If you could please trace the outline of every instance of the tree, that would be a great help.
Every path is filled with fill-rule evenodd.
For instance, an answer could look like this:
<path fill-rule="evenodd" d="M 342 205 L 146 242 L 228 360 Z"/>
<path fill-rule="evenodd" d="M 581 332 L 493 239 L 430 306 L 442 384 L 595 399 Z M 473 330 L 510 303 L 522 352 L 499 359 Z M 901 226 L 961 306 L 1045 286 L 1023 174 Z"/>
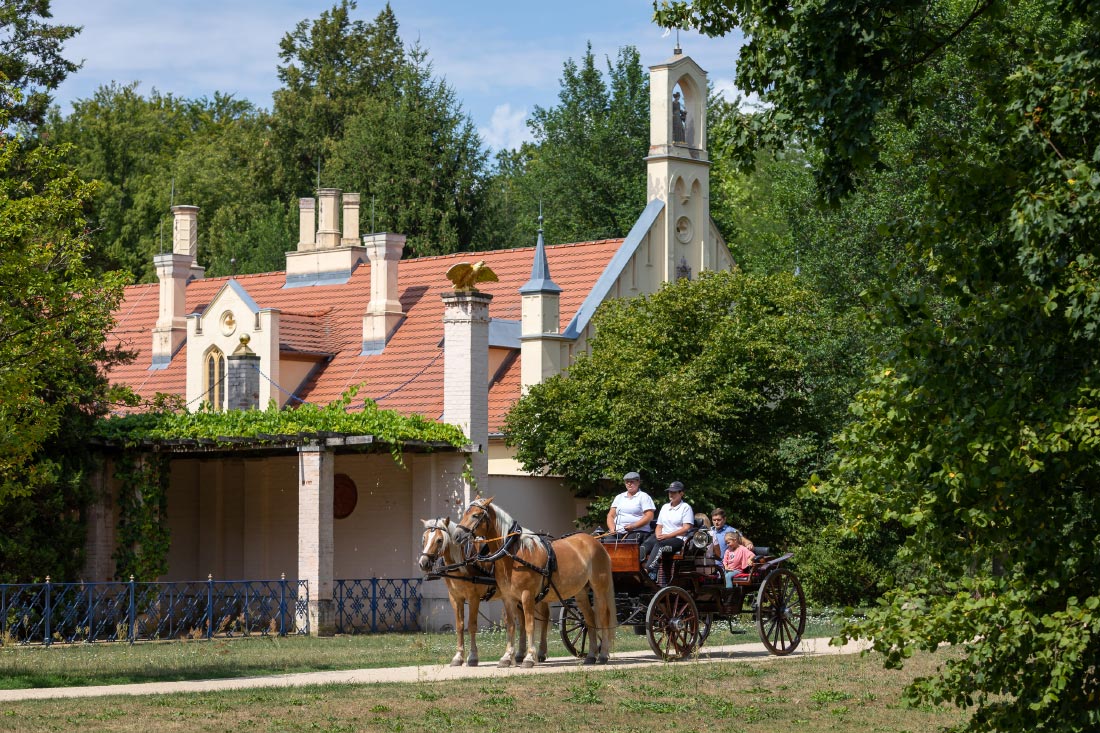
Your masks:
<path fill-rule="evenodd" d="M 443 80 L 435 79 L 425 51 L 416 46 L 408 51 L 408 62 L 399 67 L 390 89 L 376 93 L 370 106 L 346 120 L 343 136 L 332 144 L 326 175 L 337 187 L 361 193 L 364 203 L 373 211 L 375 231 L 394 231 L 407 234 L 407 254 L 419 256 L 450 253 L 468 248 L 482 208 L 486 154 L 473 123 L 457 101 L 453 90 Z"/>
<path fill-rule="evenodd" d="M 685 482 L 691 505 L 704 511 L 717 504 L 735 507 L 736 521 L 777 546 L 790 536 L 795 490 L 818 464 L 833 426 L 828 424 L 829 372 L 839 360 L 825 357 L 841 340 L 815 306 L 813 297 L 789 273 L 755 276 L 736 273 L 704 273 L 697 281 L 681 280 L 650 296 L 608 302 L 598 311 L 590 354 L 580 356 L 567 372 L 533 387 L 508 413 L 506 433 L 526 471 L 559 473 L 584 494 L 593 492 L 602 477 L 638 469 L 650 485 L 661 486 L 675 479 Z"/>
<path fill-rule="evenodd" d="M 590 43 L 580 65 L 571 59 L 564 64 L 558 105 L 550 108 L 536 107 L 528 123 L 535 139 L 498 167 L 497 180 L 490 184 L 508 195 L 508 206 L 519 215 L 513 232 L 488 232 L 498 238 L 496 246 L 529 246 L 535 241 L 540 203 L 545 213 L 545 237 L 552 243 L 625 236 L 646 203 L 645 167 L 641 162 L 649 150 L 649 85 L 636 48 L 627 46 L 620 49 L 614 63 L 608 58 L 606 80 L 597 67 Z"/>
<path fill-rule="evenodd" d="M 26 150 L 17 138 L 4 134 L 0 136 L 0 293 L 0 392 L 0 507 L 12 497 L 29 496 L 41 485 L 55 478 L 46 464 L 34 462 L 41 448 L 57 433 L 68 410 L 84 405 L 105 392 L 105 380 L 88 379 L 86 371 L 97 374 L 94 364 L 113 358 L 105 346 L 105 333 L 110 328 L 112 311 L 120 304 L 125 278 L 120 273 L 96 274 L 83 261 L 90 248 L 81 206 L 92 195 L 92 188 L 61 162 L 61 151 L 43 146 Z"/>
<path fill-rule="evenodd" d="M 234 272 L 233 258 L 239 273 L 278 269 L 286 249 L 291 245 L 296 222 L 290 222 L 293 200 L 274 186 L 280 164 L 272 144 L 274 135 L 270 117 L 247 102 L 217 93 L 210 99 L 189 100 L 153 91 L 148 97 L 138 94 L 134 83 L 123 86 L 114 84 L 97 89 L 91 98 L 76 101 L 70 116 L 52 115 L 42 132 L 51 144 L 69 144 L 67 158 L 84 178 L 99 184 L 86 212 L 92 226 L 94 265 L 103 270 L 126 268 L 137 281 L 154 281 L 153 255 L 171 248 L 171 204 L 187 203 L 201 207 L 203 220 L 200 230 L 199 263 L 208 266 L 211 276 Z"/>
<path fill-rule="evenodd" d="M 50 95 L 68 75 L 79 69 L 81 65 L 68 61 L 61 56 L 63 44 L 79 32 L 79 27 L 46 23 L 51 17 L 49 0 L 0 0 L 0 78 L 0 82 L 6 82 L 0 89 L 0 106 L 7 110 L 8 118 L 6 124 L 18 124 L 35 126 L 41 123 L 51 99 Z"/>
<path fill-rule="evenodd" d="M 1100 374 L 1095 241 L 1100 240 L 1100 178 L 1095 155 L 1100 140 L 1100 104 L 1094 92 L 1100 67 L 1100 10 L 1086 3 L 925 2 L 756 5 L 702 1 L 668 8 L 662 18 L 721 33 L 735 24 L 752 35 L 738 62 L 738 79 L 773 104 L 772 129 L 798 130 L 823 150 L 818 181 L 835 197 L 858 185 L 860 172 L 893 165 L 881 156 L 883 138 L 902 128 L 927 155 L 927 192 L 892 230 L 907 244 L 907 261 L 926 272 L 929 283 L 908 292 L 896 287 L 886 293 L 882 323 L 907 334 L 882 360 L 853 406 L 856 421 L 838 437 L 838 458 L 827 483 L 813 482 L 807 491 L 835 499 L 853 533 L 896 520 L 912 532 L 908 548 L 926 572 L 891 593 L 865 623 L 845 633 L 870 637 L 889 665 L 899 665 L 916 649 L 934 651 L 946 642 L 958 650 L 937 676 L 916 681 L 909 692 L 915 701 L 973 706 L 967 729 L 976 731 L 1095 730 L 1100 724 L 1100 676 L 1100 491 Z M 767 137 L 766 125 L 750 130 Z"/>
<path fill-rule="evenodd" d="M 333 146 L 343 137 L 347 120 L 373 107 L 378 96 L 391 90 L 406 61 L 398 30 L 398 22 L 388 3 L 371 24 L 350 18 L 358 4 L 353 0 L 342 0 L 331 9 L 323 12 L 317 20 L 302 20 L 280 43 L 280 58 L 283 63 L 277 70 L 284 87 L 273 94 L 277 149 L 283 153 L 285 163 L 279 187 L 302 196 L 317 187 L 318 166 L 331 154 Z"/>

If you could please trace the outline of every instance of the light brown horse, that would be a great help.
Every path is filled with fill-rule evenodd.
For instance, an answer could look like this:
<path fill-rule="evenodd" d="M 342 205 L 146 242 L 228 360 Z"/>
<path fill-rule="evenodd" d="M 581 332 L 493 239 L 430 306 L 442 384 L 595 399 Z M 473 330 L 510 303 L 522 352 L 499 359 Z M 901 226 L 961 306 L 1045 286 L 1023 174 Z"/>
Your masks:
<path fill-rule="evenodd" d="M 439 570 L 448 591 L 448 598 L 454 612 L 457 641 L 456 653 L 450 662 L 451 666 L 460 666 L 465 662 L 470 667 L 478 665 L 477 635 L 480 604 L 484 595 L 492 588 L 492 581 L 477 583 L 477 579 L 486 580 L 490 578 L 491 566 L 470 562 L 470 553 L 464 549 L 464 542 L 457 537 L 459 527 L 448 518 L 421 520 L 425 528 L 418 565 L 425 574 Z M 524 657 L 527 645 L 527 636 L 521 632 L 518 652 L 513 646 L 517 618 L 522 622 L 523 617 L 518 606 L 505 602 L 504 617 L 508 635 L 508 645 L 499 665 L 508 666 Z M 541 603 L 534 611 L 543 619 L 549 619 L 549 603 Z M 539 661 L 545 660 L 547 648 L 545 625 L 539 649 Z M 469 629 L 470 645 L 469 657 L 465 652 L 465 628 Z M 469 621 L 465 622 L 465 608 L 469 606 Z M 442 559 L 443 568 L 436 568 L 436 561 Z"/>
<path fill-rule="evenodd" d="M 528 639 L 534 638 L 539 623 L 545 635 L 546 618 L 534 612 L 537 603 L 574 598 L 592 638 L 584 664 L 605 663 L 612 650 L 617 619 L 610 557 L 600 542 L 592 536 L 578 533 L 551 541 L 549 552 L 540 537 L 522 527 L 503 509 L 492 504 L 493 498 L 475 500 L 467 509 L 459 523 L 459 527 L 477 538 L 484 548 L 478 558 L 494 562 L 497 586 L 506 603 L 518 604 L 523 610 Z M 538 663 L 529 650 L 522 666 L 531 667 Z M 589 602 L 589 591 L 594 602 Z"/>

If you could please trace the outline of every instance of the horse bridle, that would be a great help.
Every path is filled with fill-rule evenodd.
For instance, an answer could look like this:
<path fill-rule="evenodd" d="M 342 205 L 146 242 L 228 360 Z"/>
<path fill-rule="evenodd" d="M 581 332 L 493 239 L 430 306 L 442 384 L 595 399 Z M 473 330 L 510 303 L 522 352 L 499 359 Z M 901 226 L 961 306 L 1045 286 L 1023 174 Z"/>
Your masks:
<path fill-rule="evenodd" d="M 447 542 L 446 536 L 448 533 L 446 527 L 440 523 L 437 519 L 432 519 L 429 524 L 425 524 L 425 534 L 432 531 L 439 531 L 443 533 L 445 537 L 441 543 L 439 552 L 433 555 L 423 551 L 420 553 L 420 557 L 427 557 L 430 561 L 435 562 L 442 554 Z M 426 541 L 422 548 L 426 545 Z"/>
<path fill-rule="evenodd" d="M 459 523 L 455 526 L 458 530 L 469 535 L 473 535 L 476 530 L 485 522 L 488 520 L 489 514 L 488 510 L 481 499 L 477 499 L 472 502 L 469 508 L 471 509 L 476 508 L 479 512 L 475 521 L 472 527 L 466 527 L 463 523 Z"/>

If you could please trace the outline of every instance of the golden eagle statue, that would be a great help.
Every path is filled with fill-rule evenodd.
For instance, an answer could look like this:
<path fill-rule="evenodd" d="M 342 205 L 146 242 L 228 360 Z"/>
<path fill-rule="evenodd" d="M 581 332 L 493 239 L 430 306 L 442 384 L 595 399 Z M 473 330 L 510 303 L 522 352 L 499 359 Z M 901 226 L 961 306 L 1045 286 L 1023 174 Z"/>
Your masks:
<path fill-rule="evenodd" d="M 458 292 L 479 292 L 475 284 L 485 282 L 498 282 L 498 277 L 482 260 L 472 265 L 465 262 L 454 265 L 447 272 L 447 277 L 453 284 L 453 291 Z"/>

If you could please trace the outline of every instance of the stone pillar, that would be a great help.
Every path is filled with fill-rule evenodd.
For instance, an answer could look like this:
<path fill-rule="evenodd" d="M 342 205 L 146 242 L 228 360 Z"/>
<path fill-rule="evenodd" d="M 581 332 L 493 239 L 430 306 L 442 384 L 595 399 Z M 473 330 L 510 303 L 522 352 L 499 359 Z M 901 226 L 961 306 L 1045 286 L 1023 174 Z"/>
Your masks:
<path fill-rule="evenodd" d="M 472 471 L 477 490 L 484 494 L 488 493 L 488 355 L 489 305 L 493 295 L 474 291 L 444 293 L 444 400 L 443 421 L 458 426 L 463 430 L 476 452 L 471 455 Z M 471 501 L 475 487 L 467 485 L 464 489 L 464 506 Z"/>
<path fill-rule="evenodd" d="M 342 206 L 343 210 L 342 217 L 343 236 L 341 240 L 341 246 L 354 246 L 359 244 L 359 223 L 360 193 L 344 193 L 342 197 Z"/>
<path fill-rule="evenodd" d="M 237 410 L 258 409 L 260 392 L 260 357 L 249 348 L 250 337 L 246 334 L 240 337 L 240 344 L 227 359 L 227 410 Z"/>
<path fill-rule="evenodd" d="M 309 593 L 308 612 L 311 636 L 329 636 L 335 634 L 335 604 L 333 599 L 334 581 L 333 495 L 334 453 L 320 446 L 304 446 L 299 449 L 298 526 L 298 579 L 307 581 Z"/>
<path fill-rule="evenodd" d="M 340 189 L 325 188 L 318 190 L 319 210 L 319 225 L 316 238 L 316 249 L 333 249 L 339 246 L 341 235 L 339 224 L 339 217 L 340 213 L 338 202 L 340 194 Z"/>
<path fill-rule="evenodd" d="M 409 535 L 414 538 L 408 560 L 409 567 L 416 568 L 421 547 L 420 539 L 424 530 L 421 519 L 448 517 L 455 521 L 460 517 L 466 506 L 468 491 L 463 476 L 465 468 L 465 454 L 451 452 L 437 452 L 415 456 L 410 463 L 414 471 L 412 486 L 412 522 Z M 421 603 L 419 624 L 420 630 L 437 631 L 455 622 L 445 582 L 425 582 L 420 587 Z M 500 604 L 493 603 L 481 605 L 481 613 L 494 621 L 498 619 Z"/>
<path fill-rule="evenodd" d="M 316 245 L 316 201 L 313 197 L 299 198 L 299 223 L 300 233 L 297 251 L 308 251 L 314 249 Z"/>
<path fill-rule="evenodd" d="M 85 561 L 81 579 L 88 582 L 106 582 L 115 578 L 115 564 L 112 556 L 115 549 L 115 530 L 116 526 L 114 494 L 109 476 L 113 474 L 113 463 L 108 459 L 104 458 L 98 467 L 88 478 L 93 498 L 87 509 L 87 531 L 85 543 Z"/>

